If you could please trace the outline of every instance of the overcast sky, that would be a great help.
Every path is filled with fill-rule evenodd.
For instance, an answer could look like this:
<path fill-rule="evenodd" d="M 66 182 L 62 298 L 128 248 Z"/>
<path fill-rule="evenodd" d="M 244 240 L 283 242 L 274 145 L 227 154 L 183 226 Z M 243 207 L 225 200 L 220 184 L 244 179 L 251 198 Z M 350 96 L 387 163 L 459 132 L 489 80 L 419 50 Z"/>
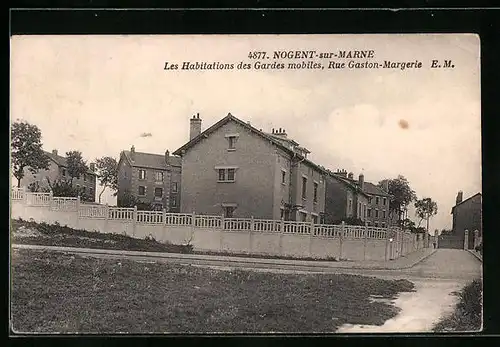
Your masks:
<path fill-rule="evenodd" d="M 203 130 L 229 113 L 260 129 L 285 128 L 289 136 L 311 151 L 310 158 L 317 163 L 333 170 L 340 168 L 365 175 L 365 180 L 374 182 L 404 174 L 419 197 L 430 197 L 438 203 L 439 214 L 431 221 L 431 230 L 451 227 L 451 210 L 458 190 L 463 190 L 465 199 L 481 190 L 480 103 L 479 38 L 473 35 L 354 35 L 194 36 L 14 36 L 11 40 L 11 119 L 22 119 L 37 125 L 42 131 L 44 148 L 49 151 L 57 148 L 60 154 L 70 150 L 80 150 L 88 161 L 106 155 L 118 158 L 120 151 L 135 145 L 137 151 L 163 154 L 167 148 L 172 152 L 188 140 L 189 118 L 199 111 Z M 165 62 L 175 63 L 190 62 L 253 63 L 248 57 L 249 51 L 302 50 L 309 49 L 324 52 L 355 49 L 375 51 L 376 61 L 422 61 L 422 69 L 297 70 L 164 71 Z M 431 59 L 454 61 L 454 69 L 429 69 Z M 108 194 L 103 202 L 116 203 Z M 144 133 L 151 133 L 150 137 L 140 137 Z M 409 216 L 416 220 L 412 211 Z"/>

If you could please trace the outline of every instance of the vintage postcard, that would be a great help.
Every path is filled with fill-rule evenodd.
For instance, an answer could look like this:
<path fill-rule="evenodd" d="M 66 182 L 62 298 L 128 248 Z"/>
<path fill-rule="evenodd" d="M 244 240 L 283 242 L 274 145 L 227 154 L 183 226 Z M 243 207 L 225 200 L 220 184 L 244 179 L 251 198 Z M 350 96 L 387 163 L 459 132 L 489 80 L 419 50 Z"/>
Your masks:
<path fill-rule="evenodd" d="M 354 35 L 15 35 L 11 36 L 11 220 L 10 325 L 12 334 L 271 333 L 329 333 L 481 331 L 482 327 L 482 231 L 480 40 L 476 34 L 358 34 Z"/>

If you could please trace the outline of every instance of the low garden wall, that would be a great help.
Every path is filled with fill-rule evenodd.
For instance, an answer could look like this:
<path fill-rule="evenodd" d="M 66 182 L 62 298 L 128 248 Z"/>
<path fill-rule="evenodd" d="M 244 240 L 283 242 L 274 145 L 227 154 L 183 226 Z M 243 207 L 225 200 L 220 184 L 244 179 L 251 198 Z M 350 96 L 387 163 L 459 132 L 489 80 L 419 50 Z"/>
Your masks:
<path fill-rule="evenodd" d="M 136 238 L 154 237 L 158 241 L 180 244 L 192 244 L 195 250 L 284 256 L 360 260 L 385 260 L 394 259 L 428 246 L 428 238 L 425 240 L 418 235 L 391 228 L 378 228 L 365 226 L 313 224 L 306 222 L 235 218 L 190 214 L 168 213 L 164 211 L 139 211 L 135 208 L 121 208 L 102 205 L 86 205 L 77 198 L 62 198 L 54 197 L 49 193 L 31 193 L 15 189 L 11 195 L 11 217 L 48 223 L 56 223 L 77 229 L 107 233 L 123 233 Z"/>

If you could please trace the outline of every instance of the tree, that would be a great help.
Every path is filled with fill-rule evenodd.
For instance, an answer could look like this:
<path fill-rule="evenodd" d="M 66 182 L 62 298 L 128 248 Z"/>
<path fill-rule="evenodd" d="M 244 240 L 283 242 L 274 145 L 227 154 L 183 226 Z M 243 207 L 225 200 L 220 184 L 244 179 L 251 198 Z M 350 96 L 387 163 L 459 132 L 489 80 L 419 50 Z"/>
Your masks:
<path fill-rule="evenodd" d="M 418 226 L 420 226 L 421 222 L 425 219 L 427 223 L 426 228 L 427 233 L 429 230 L 429 221 L 432 216 L 436 215 L 438 210 L 437 203 L 431 200 L 433 199 L 430 198 L 425 198 L 418 200 L 415 202 L 416 214 L 420 219 Z"/>
<path fill-rule="evenodd" d="M 118 165 L 117 160 L 113 158 L 108 156 L 104 156 L 104 157 L 96 159 L 97 176 L 101 185 L 103 186 L 103 188 L 99 195 L 98 200 L 101 204 L 101 197 L 105 190 L 108 187 L 115 191 L 114 195 L 116 196 L 118 188 Z"/>
<path fill-rule="evenodd" d="M 72 186 L 74 178 L 78 178 L 87 172 L 88 168 L 85 162 L 82 157 L 82 153 L 79 151 L 71 151 L 66 153 L 67 172 L 70 178 L 70 185 Z"/>
<path fill-rule="evenodd" d="M 40 129 L 36 126 L 23 121 L 17 121 L 12 124 L 11 131 L 11 160 L 13 168 L 13 174 L 17 181 L 17 187 L 19 188 L 21 184 L 21 180 L 24 176 L 24 172 L 25 168 L 28 168 L 30 172 L 34 174 L 40 170 L 47 169 L 49 168 L 49 159 L 42 149 L 41 134 Z"/>
<path fill-rule="evenodd" d="M 117 205 L 120 207 L 132 207 L 136 206 L 139 202 L 139 200 L 132 194 L 131 194 L 129 190 L 125 190 L 122 196 L 119 196 L 117 200 Z"/>
<path fill-rule="evenodd" d="M 389 203 L 389 215 L 392 217 L 396 213 L 400 221 L 402 221 L 403 214 L 406 209 L 411 202 L 416 200 L 416 196 L 415 191 L 412 190 L 407 179 L 404 176 L 400 175 L 395 179 L 387 179 L 380 181 L 378 185 L 383 188 L 387 183 L 388 187 L 388 192 L 391 196 Z"/>
<path fill-rule="evenodd" d="M 403 229 L 412 231 L 414 230 L 416 225 L 415 224 L 413 221 L 407 218 L 401 221 L 401 226 Z"/>

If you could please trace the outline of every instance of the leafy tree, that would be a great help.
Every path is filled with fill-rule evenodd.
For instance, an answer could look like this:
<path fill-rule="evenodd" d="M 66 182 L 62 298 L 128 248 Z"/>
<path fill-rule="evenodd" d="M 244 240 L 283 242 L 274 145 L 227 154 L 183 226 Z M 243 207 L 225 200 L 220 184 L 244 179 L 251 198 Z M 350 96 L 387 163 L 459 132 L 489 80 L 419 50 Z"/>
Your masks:
<path fill-rule="evenodd" d="M 132 194 L 131 194 L 129 190 L 125 190 L 122 196 L 119 196 L 117 200 L 117 205 L 120 207 L 132 207 L 136 206 L 139 202 L 138 198 Z"/>
<path fill-rule="evenodd" d="M 431 200 L 433 199 L 430 198 L 425 198 L 418 200 L 415 202 L 416 214 L 420 219 L 418 226 L 420 226 L 421 222 L 426 219 L 426 230 L 428 233 L 429 229 L 429 221 L 432 216 L 436 215 L 438 210 L 437 203 Z"/>
<path fill-rule="evenodd" d="M 92 196 L 87 193 L 83 187 L 74 187 L 70 181 L 62 180 L 57 180 L 51 183 L 48 179 L 50 189 L 52 192 L 54 197 L 76 197 L 80 196 L 81 201 L 93 201 Z"/>
<path fill-rule="evenodd" d="M 34 174 L 40 170 L 47 169 L 49 168 L 49 159 L 42 149 L 41 137 L 42 137 L 40 129 L 35 125 L 30 124 L 24 121 L 17 121 L 12 124 L 11 131 L 11 158 L 13 169 L 13 174 L 17 181 L 17 187 L 20 188 L 21 180 L 24 176 L 24 169 L 28 168 L 30 172 Z"/>
<path fill-rule="evenodd" d="M 97 176 L 101 185 L 104 186 L 98 197 L 99 204 L 101 201 L 101 197 L 105 190 L 108 187 L 115 191 L 113 195 L 116 196 L 118 188 L 118 165 L 117 160 L 113 158 L 108 156 L 104 156 L 104 157 L 96 159 Z"/>
<path fill-rule="evenodd" d="M 88 167 L 82 157 L 82 153 L 79 151 L 69 151 L 71 152 L 66 152 L 67 172 L 70 178 L 70 183 L 72 186 L 74 178 L 79 178 L 88 171 Z"/>
<path fill-rule="evenodd" d="M 407 179 L 401 175 L 394 179 L 386 179 L 379 182 L 379 187 L 384 187 L 387 182 L 388 188 L 388 193 L 391 194 L 391 198 L 389 201 L 389 214 L 391 217 L 395 214 L 397 215 L 399 220 L 402 221 L 403 219 L 402 217 L 404 212 L 408 206 L 411 202 L 416 200 L 416 195 L 414 190 L 412 190 Z"/>
<path fill-rule="evenodd" d="M 37 182 L 32 182 L 27 187 L 30 192 L 41 192 L 46 193 L 50 192 L 51 189 L 49 187 L 39 186 L 41 185 Z"/>
<path fill-rule="evenodd" d="M 403 229 L 412 231 L 414 230 L 416 226 L 415 223 L 411 220 L 407 218 L 401 221 L 401 226 Z"/>

